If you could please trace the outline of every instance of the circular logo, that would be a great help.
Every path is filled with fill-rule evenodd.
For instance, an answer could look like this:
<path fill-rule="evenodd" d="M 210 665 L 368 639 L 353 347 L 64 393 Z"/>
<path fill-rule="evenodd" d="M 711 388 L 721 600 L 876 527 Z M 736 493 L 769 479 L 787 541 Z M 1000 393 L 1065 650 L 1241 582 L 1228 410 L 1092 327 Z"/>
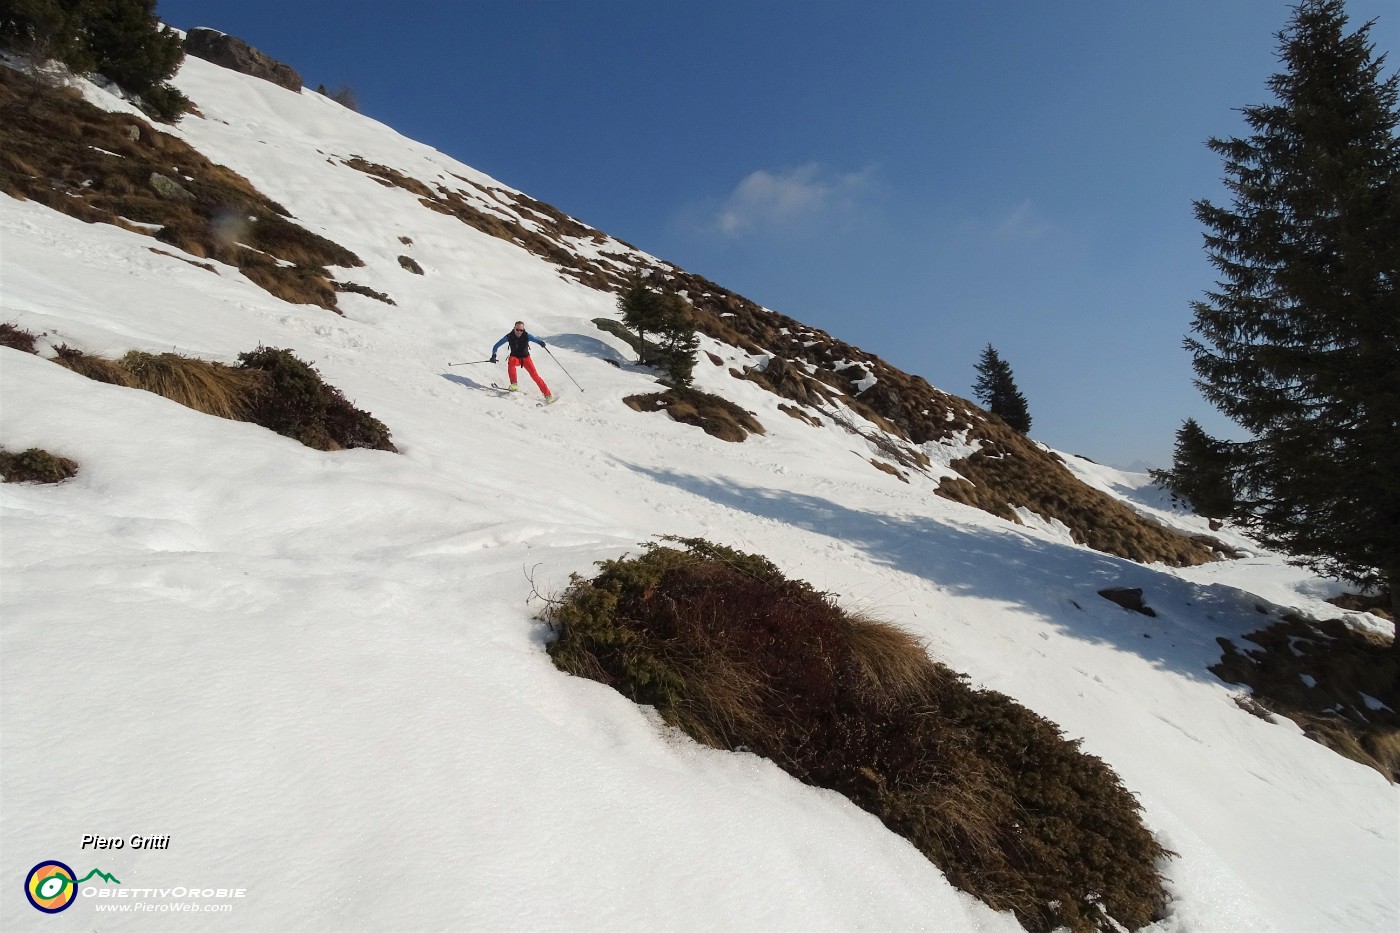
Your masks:
<path fill-rule="evenodd" d="M 25 883 L 25 893 L 30 904 L 38 910 L 47 913 L 58 913 L 70 906 L 77 896 L 77 883 L 73 870 L 64 863 L 51 860 L 38 864 L 28 873 Z"/>

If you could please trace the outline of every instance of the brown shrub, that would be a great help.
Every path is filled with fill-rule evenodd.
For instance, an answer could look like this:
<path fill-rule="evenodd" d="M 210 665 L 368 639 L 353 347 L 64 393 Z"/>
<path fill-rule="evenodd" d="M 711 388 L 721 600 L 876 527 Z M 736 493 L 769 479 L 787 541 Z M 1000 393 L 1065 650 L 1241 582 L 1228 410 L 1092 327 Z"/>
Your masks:
<path fill-rule="evenodd" d="M 185 357 L 174 353 L 150 354 L 132 350 L 116 362 L 85 354 L 66 346 L 57 347 L 57 363 L 95 380 L 150 391 L 204 413 L 257 424 L 321 451 L 367 448 L 396 452 L 388 428 L 371 414 L 352 405 L 339 389 L 325 383 L 315 369 L 286 350 L 262 347 L 240 355 L 238 367 Z"/>
<path fill-rule="evenodd" d="M 261 347 L 254 351 L 240 354 L 240 364 L 246 370 L 257 372 L 262 378 L 261 388 L 252 397 L 248 419 L 313 448 L 324 450 L 366 448 L 397 452 L 387 427 L 370 413 L 354 407 L 339 389 L 326 383 L 314 368 L 284 349 Z"/>
<path fill-rule="evenodd" d="M 333 281 L 332 285 L 337 291 L 346 292 L 362 295 L 392 306 L 396 306 L 396 302 L 386 294 L 360 284 L 352 282 L 345 282 Z"/>
<path fill-rule="evenodd" d="M 30 448 L 19 453 L 9 452 L 0 447 L 0 476 L 4 481 L 13 483 L 30 482 L 51 484 L 61 482 L 78 474 L 78 464 L 73 460 L 53 454 L 39 448 Z"/>
<path fill-rule="evenodd" d="M 10 323 L 0 323 L 0 346 L 8 347 L 32 354 L 37 354 L 36 343 L 36 338 L 33 334 Z"/>
<path fill-rule="evenodd" d="M 610 685 L 638 703 L 654 706 L 666 722 L 714 748 L 750 750 L 769 758 L 802 781 L 841 792 L 913 843 L 957 885 L 999 910 L 1009 910 L 1030 931 L 1140 928 L 1162 917 L 1167 899 L 1157 864 L 1169 855 L 1142 826 L 1138 804 L 1103 761 L 1079 751 L 1054 725 L 1000 694 L 971 689 L 959 675 L 930 659 L 918 639 L 881 622 L 844 613 L 826 596 L 801 581 L 786 580 L 768 560 L 696 539 L 674 539 L 686 550 L 652 545 L 636 559 L 605 561 L 592 581 L 575 576 L 571 589 L 544 614 L 558 635 L 548 650 L 558 668 Z"/>

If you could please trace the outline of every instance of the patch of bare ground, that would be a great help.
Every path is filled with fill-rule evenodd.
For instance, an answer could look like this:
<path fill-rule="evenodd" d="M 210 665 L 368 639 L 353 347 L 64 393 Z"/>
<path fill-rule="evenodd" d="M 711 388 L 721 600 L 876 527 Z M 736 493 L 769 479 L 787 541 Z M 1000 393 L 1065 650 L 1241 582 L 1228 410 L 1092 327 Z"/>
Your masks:
<path fill-rule="evenodd" d="M 1351 611 L 1368 612 L 1393 623 L 1396 621 L 1390 610 L 1391 604 L 1390 595 L 1385 590 L 1377 593 L 1367 594 L 1346 593 L 1326 601 L 1340 608 Z"/>
<path fill-rule="evenodd" d="M 1372 767 L 1393 782 L 1400 780 L 1400 656 L 1391 648 L 1391 638 L 1355 629 L 1340 620 L 1313 621 L 1292 614 L 1266 628 L 1243 637 L 1250 645 L 1237 645 L 1227 638 L 1217 638 L 1224 655 L 1210 670 L 1227 683 L 1247 685 L 1252 692 L 1244 706 L 1291 719 L 1312 739 L 1346 757 Z"/>
<path fill-rule="evenodd" d="M 623 399 L 624 403 L 635 411 L 644 412 L 666 411 L 673 420 L 699 427 L 712 437 L 731 442 L 742 442 L 751 434 L 766 434 L 765 430 L 752 414 L 726 399 L 692 388 L 670 388 L 662 392 L 630 396 Z"/>
<path fill-rule="evenodd" d="M 550 206 L 521 194 L 467 182 L 489 200 L 502 205 L 499 211 L 483 209 L 466 193 L 440 185 L 435 188 L 396 169 L 355 156 L 343 162 L 346 166 L 369 175 L 384 185 L 399 187 L 415 195 L 425 207 L 457 219 L 475 229 L 516 245 L 560 267 L 561 273 L 598 290 L 614 290 L 623 279 L 617 270 L 610 272 L 599 265 L 580 256 L 561 242 L 564 237 L 593 238 L 602 236 L 597 231 L 572 219 Z"/>
<path fill-rule="evenodd" d="M 910 482 L 907 476 L 891 465 L 882 461 L 870 457 L 869 462 L 877 469 L 895 477 L 903 482 L 907 484 Z"/>
<path fill-rule="evenodd" d="M 106 112 L 84 101 L 78 94 L 49 86 L 6 67 L 0 67 L 0 189 L 12 197 L 31 200 L 86 222 L 103 222 L 148 236 L 156 225 L 155 238 L 198 259 L 213 259 L 238 267 L 250 280 L 281 299 L 336 310 L 335 293 L 327 266 L 362 266 L 356 254 L 294 223 L 284 208 L 256 190 L 246 179 L 224 166 L 212 162 L 184 142 L 133 116 Z"/>
<path fill-rule="evenodd" d="M 1075 541 L 1090 548 L 1143 563 L 1162 563 L 1171 566 L 1191 566 L 1217 559 L 1217 555 L 1207 543 L 1173 531 L 1137 513 L 1119 501 L 1077 480 L 1060 460 L 990 415 L 971 432 L 970 439 L 982 442 L 979 451 L 950 465 L 965 478 L 943 480 L 937 494 L 984 510 L 1012 522 L 1019 522 L 1012 508 L 1020 505 L 1048 519 L 1058 519 L 1068 527 Z"/>
<path fill-rule="evenodd" d="M 8 483 L 28 483 L 57 484 L 75 476 L 80 468 L 75 461 L 40 448 L 29 448 L 20 452 L 7 451 L 0 447 L 0 479 Z"/>

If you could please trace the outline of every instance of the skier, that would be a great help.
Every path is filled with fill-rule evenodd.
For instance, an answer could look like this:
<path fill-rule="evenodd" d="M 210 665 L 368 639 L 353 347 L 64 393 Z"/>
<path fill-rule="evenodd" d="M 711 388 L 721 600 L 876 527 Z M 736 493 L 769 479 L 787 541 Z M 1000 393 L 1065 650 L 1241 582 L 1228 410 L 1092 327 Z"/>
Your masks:
<path fill-rule="evenodd" d="M 509 343 L 510 351 L 508 362 L 509 387 L 510 391 L 518 391 L 517 368 L 521 366 L 528 372 L 542 393 L 546 402 L 553 402 L 554 398 L 545 382 L 538 373 L 530 356 L 529 345 L 531 341 L 545 348 L 545 342 L 528 333 L 521 321 L 516 321 L 512 331 L 503 336 L 492 348 L 490 362 L 497 363 L 497 352 L 503 344 Z"/>

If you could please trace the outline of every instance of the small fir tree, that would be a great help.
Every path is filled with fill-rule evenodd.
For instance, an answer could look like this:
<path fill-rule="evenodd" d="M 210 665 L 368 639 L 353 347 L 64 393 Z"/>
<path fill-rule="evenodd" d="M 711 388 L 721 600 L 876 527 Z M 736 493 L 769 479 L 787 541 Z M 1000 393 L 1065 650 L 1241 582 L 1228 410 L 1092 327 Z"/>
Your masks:
<path fill-rule="evenodd" d="M 1031 420 L 1026 399 L 1016 386 L 1010 366 L 1002 359 L 994 348 L 989 343 L 976 366 L 978 377 L 973 387 L 974 394 L 987 410 L 996 415 L 1021 434 L 1026 434 L 1030 431 Z"/>
<path fill-rule="evenodd" d="M 1212 437 L 1193 419 L 1188 418 L 1177 431 L 1171 470 L 1151 470 L 1153 480 L 1177 496 L 1190 502 L 1197 514 L 1212 518 L 1226 518 L 1236 505 L 1232 470 L 1234 445 Z"/>
<path fill-rule="evenodd" d="M 699 343 L 699 338 L 689 303 L 678 294 L 668 293 L 660 297 L 656 329 L 660 351 L 659 365 L 666 371 L 667 381 L 673 386 L 679 388 L 689 387 L 693 381 L 693 374 Z"/>
<path fill-rule="evenodd" d="M 1302 0 L 1278 40 L 1283 71 L 1268 80 L 1275 102 L 1242 109 L 1250 136 L 1210 140 L 1210 148 L 1223 157 L 1232 206 L 1196 202 L 1208 253 L 1222 280 L 1194 308 L 1193 336 L 1186 340 L 1203 395 L 1253 436 L 1234 450 L 1240 497 L 1232 512 L 1266 543 L 1291 553 L 1297 562 L 1362 584 L 1388 586 L 1393 608 L 1400 614 L 1400 280 L 1400 152 L 1397 77 L 1381 78 L 1384 55 L 1375 57 L 1368 24 L 1348 35 L 1342 0 Z"/>
<path fill-rule="evenodd" d="M 648 285 L 640 272 L 633 272 L 628 278 L 619 296 L 617 304 L 625 326 L 638 334 L 638 362 L 646 364 L 646 333 L 658 333 L 662 315 L 662 296 Z"/>

